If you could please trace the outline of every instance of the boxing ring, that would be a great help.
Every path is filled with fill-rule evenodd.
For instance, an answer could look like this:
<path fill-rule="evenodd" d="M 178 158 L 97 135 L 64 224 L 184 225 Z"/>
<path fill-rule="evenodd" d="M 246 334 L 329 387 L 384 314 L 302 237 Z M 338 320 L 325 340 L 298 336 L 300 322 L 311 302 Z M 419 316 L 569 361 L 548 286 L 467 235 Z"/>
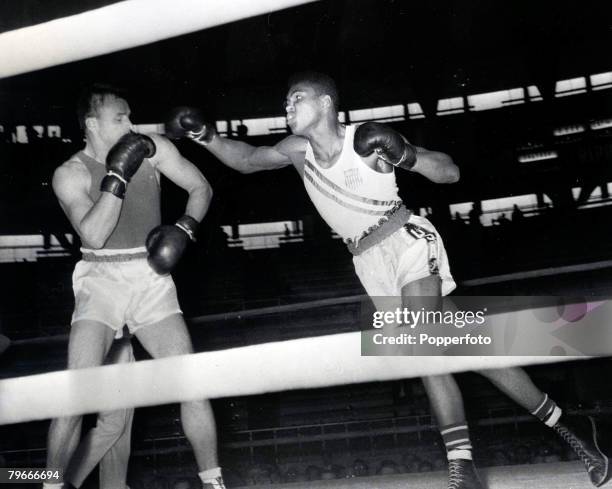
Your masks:
<path fill-rule="evenodd" d="M 208 398 L 244 396 L 295 389 L 314 388 L 365 382 L 382 381 L 482 369 L 567 361 L 569 357 L 496 356 L 418 357 L 382 357 L 361 355 L 361 332 L 353 332 L 334 335 L 276 342 L 128 364 L 112 365 L 74 371 L 64 371 L 0 380 L 0 425 L 96 412 L 103 410 L 156 405 Z M 0 34 L 0 79 L 138 46 L 308 2 L 304 0 L 172 0 L 128 0 L 80 14 Z M 590 486 L 583 469 L 577 462 L 523 467 L 500 467 L 482 471 L 491 489 L 515 489 L 527 487 L 576 489 Z M 375 488 L 439 488 L 445 484 L 446 472 L 376 477 Z M 352 488 L 373 487 L 372 478 L 309 482 L 308 487 Z M 293 484 L 275 487 L 299 487 Z"/>
<path fill-rule="evenodd" d="M 144 406 L 196 399 L 255 394 L 292 389 L 319 387 L 380 380 L 388 380 L 478 369 L 551 362 L 568 358 L 542 357 L 427 357 L 362 357 L 360 353 L 360 332 L 294 340 L 143 362 L 132 365 L 114 365 L 69 372 L 56 372 L 0 381 L 0 424 L 4 424 L 134 406 Z M 0 77 L 6 77 L 125 49 L 309 2 L 305 0 L 235 0 L 228 2 L 221 0 L 127 0 L 79 14 L 0 34 Z"/>

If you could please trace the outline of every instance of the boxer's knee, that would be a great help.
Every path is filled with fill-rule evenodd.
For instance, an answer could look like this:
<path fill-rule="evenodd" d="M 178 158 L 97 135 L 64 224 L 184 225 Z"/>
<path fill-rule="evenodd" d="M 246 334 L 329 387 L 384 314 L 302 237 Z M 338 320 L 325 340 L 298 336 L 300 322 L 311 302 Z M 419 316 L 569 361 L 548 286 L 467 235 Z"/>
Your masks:
<path fill-rule="evenodd" d="M 96 428 L 97 429 L 108 436 L 112 435 L 119 436 L 126 430 L 129 422 L 129 410 L 119 410 L 101 413 L 100 412 Z"/>
<path fill-rule="evenodd" d="M 181 355 L 193 353 L 193 346 L 184 320 L 182 314 L 173 314 L 159 321 L 136 330 L 135 335 L 147 351 L 155 358 L 160 358 L 177 355 Z"/>
<path fill-rule="evenodd" d="M 49 432 L 50 436 L 56 435 L 64 436 L 67 434 L 74 433 L 80 430 L 80 424 L 82 420 L 82 416 L 66 416 L 52 419 L 49 427 Z"/>
<path fill-rule="evenodd" d="M 441 279 L 439 275 L 431 275 L 415 280 L 404 285 L 401 290 L 403 299 L 405 303 L 420 297 L 432 297 L 441 296 Z"/>

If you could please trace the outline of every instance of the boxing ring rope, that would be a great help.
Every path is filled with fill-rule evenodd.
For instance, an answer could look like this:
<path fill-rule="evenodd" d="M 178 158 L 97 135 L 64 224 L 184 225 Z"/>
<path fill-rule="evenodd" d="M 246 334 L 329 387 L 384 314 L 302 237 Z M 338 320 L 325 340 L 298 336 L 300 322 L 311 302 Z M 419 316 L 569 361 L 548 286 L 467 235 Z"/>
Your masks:
<path fill-rule="evenodd" d="M 139 46 L 254 16 L 311 2 L 316 0 L 128 0 L 85 12 L 0 34 L 0 78 L 7 77 Z"/>
<path fill-rule="evenodd" d="M 209 398 L 249 395 L 303 388 L 314 388 L 363 382 L 389 380 L 471 370 L 563 361 L 568 361 L 568 357 L 499 356 L 479 357 L 415 357 L 361 356 L 361 332 L 340 334 L 261 344 L 218 351 L 78 370 L 64 371 L 0 380 L 0 424 L 14 423 L 130 407 L 138 407 Z"/>

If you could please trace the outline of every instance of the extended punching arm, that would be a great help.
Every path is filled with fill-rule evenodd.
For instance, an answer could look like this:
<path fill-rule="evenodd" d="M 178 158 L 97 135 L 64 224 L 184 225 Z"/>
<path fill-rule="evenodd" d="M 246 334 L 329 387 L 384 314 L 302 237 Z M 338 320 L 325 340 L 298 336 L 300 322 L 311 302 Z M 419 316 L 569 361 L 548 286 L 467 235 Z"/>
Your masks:
<path fill-rule="evenodd" d="M 189 107 L 178 107 L 172 110 L 165 125 L 166 135 L 171 138 L 187 138 L 205 147 L 225 165 L 242 173 L 248 173 L 279 168 L 292 164 L 292 162 L 288 154 L 296 148 L 296 138 L 292 136 L 288 137 L 273 147 L 264 146 L 256 147 L 244 142 L 219 136 L 213 124 L 205 121 L 199 110 Z"/>

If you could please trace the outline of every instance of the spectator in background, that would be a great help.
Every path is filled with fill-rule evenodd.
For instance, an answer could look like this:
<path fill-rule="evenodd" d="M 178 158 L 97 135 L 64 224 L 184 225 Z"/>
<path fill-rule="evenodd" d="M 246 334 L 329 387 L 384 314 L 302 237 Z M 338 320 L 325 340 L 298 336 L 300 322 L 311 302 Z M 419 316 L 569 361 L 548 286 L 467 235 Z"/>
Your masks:
<path fill-rule="evenodd" d="M 465 225 L 465 221 L 459 212 L 455 212 L 453 216 L 453 220 L 456 225 L 461 226 Z"/>
<path fill-rule="evenodd" d="M 498 225 L 502 227 L 505 227 L 511 223 L 511 222 L 507 217 L 505 213 L 503 213 L 495 220 Z"/>
<path fill-rule="evenodd" d="M 185 478 L 180 478 L 175 481 L 172 487 L 174 489 L 195 489 L 198 487 L 197 482 L 195 479 Z"/>
<path fill-rule="evenodd" d="M 283 479 L 285 483 L 286 482 L 298 482 L 299 476 L 299 471 L 297 467 L 293 466 L 292 466 L 287 469 L 287 470 Z"/>
<path fill-rule="evenodd" d="M 361 459 L 356 459 L 353 464 L 353 470 L 352 472 L 354 477 L 365 477 L 369 475 L 369 468 L 368 463 Z"/>
<path fill-rule="evenodd" d="M 473 203 L 472 205 L 472 209 L 470 210 L 468 214 L 468 218 L 470 226 L 479 227 L 483 226 L 482 225 L 480 218 L 482 214 L 481 208 L 475 204 L 477 203 Z"/>
<path fill-rule="evenodd" d="M 406 453 L 402 458 L 402 464 L 404 465 L 406 473 L 415 473 L 419 471 L 420 459 L 415 455 L 410 453 Z"/>
<path fill-rule="evenodd" d="M 521 444 L 515 449 L 514 454 L 515 464 L 528 464 L 532 463 L 532 455 L 531 450 L 526 444 Z"/>
<path fill-rule="evenodd" d="M 399 474 L 400 472 L 399 465 L 398 467 L 397 463 L 391 460 L 385 460 L 381 462 L 381 463 L 377 471 L 377 475 L 390 475 Z"/>
<path fill-rule="evenodd" d="M 446 462 L 442 453 L 438 455 L 434 455 L 431 460 L 432 460 L 432 464 L 435 471 L 444 470 L 446 466 Z"/>
<path fill-rule="evenodd" d="M 500 450 L 495 450 L 492 455 L 491 462 L 492 466 L 501 466 L 510 465 L 511 463 L 511 459 L 506 453 L 504 450 L 498 449 Z"/>
<path fill-rule="evenodd" d="M 312 481 L 321 480 L 321 476 L 322 470 L 320 467 L 313 465 L 309 465 L 311 466 L 308 466 L 305 472 L 307 481 Z"/>
<path fill-rule="evenodd" d="M 248 133 L 248 126 L 247 126 L 241 122 L 237 127 L 236 133 L 237 137 L 237 139 L 244 139 L 247 137 Z"/>
<path fill-rule="evenodd" d="M 514 204 L 513 209 L 511 216 L 511 219 L 513 223 L 519 223 L 523 221 L 524 217 L 524 215 L 522 211 L 518 206 L 517 204 Z"/>

